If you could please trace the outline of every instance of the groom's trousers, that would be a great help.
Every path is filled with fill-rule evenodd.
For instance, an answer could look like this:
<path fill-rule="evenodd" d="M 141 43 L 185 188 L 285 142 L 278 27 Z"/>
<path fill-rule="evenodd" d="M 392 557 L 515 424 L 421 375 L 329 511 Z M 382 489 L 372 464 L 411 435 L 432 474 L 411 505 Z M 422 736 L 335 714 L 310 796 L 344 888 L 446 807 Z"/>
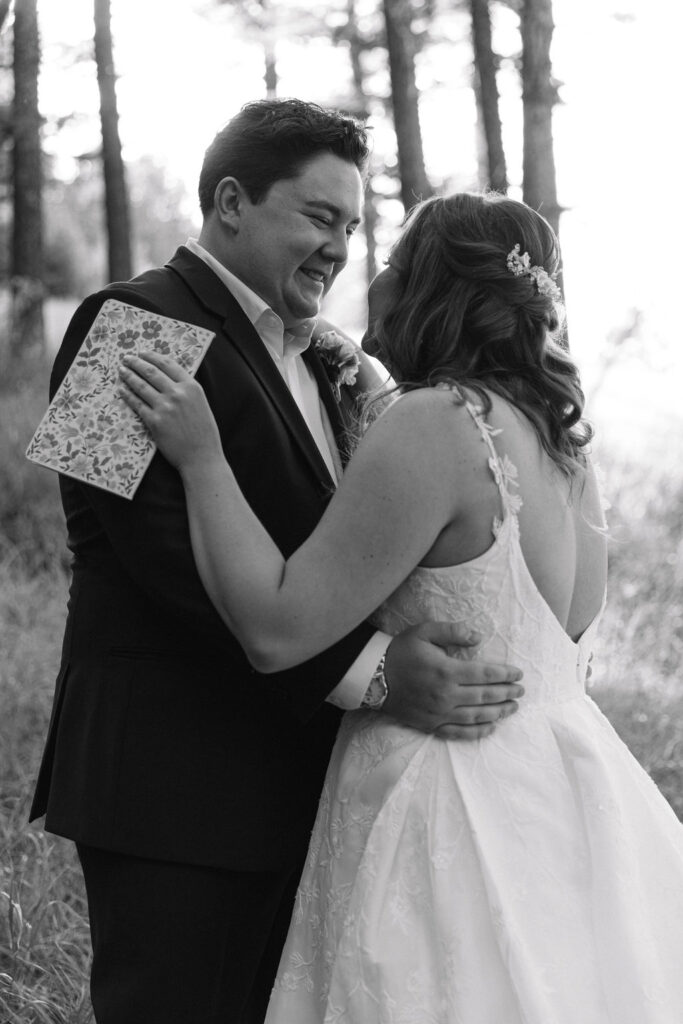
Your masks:
<path fill-rule="evenodd" d="M 304 857 L 281 872 L 238 872 L 135 858 L 77 844 L 87 890 L 93 951 L 91 994 L 97 1024 L 262 1024 L 290 918 Z"/>

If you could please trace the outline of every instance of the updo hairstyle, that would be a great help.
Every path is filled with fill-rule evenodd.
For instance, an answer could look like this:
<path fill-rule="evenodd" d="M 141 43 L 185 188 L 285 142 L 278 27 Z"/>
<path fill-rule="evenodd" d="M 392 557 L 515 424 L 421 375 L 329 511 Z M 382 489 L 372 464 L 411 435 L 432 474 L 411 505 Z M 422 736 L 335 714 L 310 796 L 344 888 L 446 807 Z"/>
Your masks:
<path fill-rule="evenodd" d="M 559 245 L 547 220 L 523 203 L 494 193 L 478 194 L 463 193 L 426 200 L 411 211 L 387 261 L 398 275 L 390 307 L 372 326 L 380 357 L 404 391 L 448 380 L 476 390 L 488 414 L 491 404 L 487 391 L 496 393 L 519 408 L 533 423 L 544 449 L 569 478 L 584 464 L 582 451 L 592 436 L 592 428 L 582 417 L 584 402 L 578 372 L 563 343 L 564 309 L 554 297 L 539 287 L 535 278 L 527 273 L 516 276 L 507 265 L 508 256 L 517 244 L 521 254 L 528 253 L 530 265 L 554 275 L 559 267 Z"/>

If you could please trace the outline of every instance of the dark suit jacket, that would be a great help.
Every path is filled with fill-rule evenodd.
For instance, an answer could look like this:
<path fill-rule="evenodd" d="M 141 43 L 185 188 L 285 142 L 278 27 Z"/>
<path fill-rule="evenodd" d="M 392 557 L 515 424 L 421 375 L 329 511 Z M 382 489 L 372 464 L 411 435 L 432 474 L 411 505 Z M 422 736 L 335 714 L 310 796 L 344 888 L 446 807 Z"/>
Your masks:
<path fill-rule="evenodd" d="M 340 713 L 324 701 L 373 633 L 365 624 L 317 658 L 286 672 L 266 677 L 255 673 L 207 598 L 192 559 L 183 488 L 177 472 L 157 453 L 132 502 L 62 476 L 60 482 L 73 560 L 73 580 L 52 718 L 32 810 L 32 818 L 47 812 L 46 829 L 90 845 L 139 856 L 240 869 L 272 869 L 284 863 L 307 839 Z M 113 298 L 210 329 L 216 333 L 197 375 L 215 413 L 226 453 L 250 504 L 286 556 L 312 532 L 333 490 L 332 481 L 296 405 L 252 325 L 218 277 L 198 258 L 182 246 L 167 265 L 90 296 L 75 313 L 55 362 L 50 393 L 57 389 L 103 301 Z M 317 355 L 311 350 L 307 356 L 335 430 L 342 434 L 343 422 Z"/>

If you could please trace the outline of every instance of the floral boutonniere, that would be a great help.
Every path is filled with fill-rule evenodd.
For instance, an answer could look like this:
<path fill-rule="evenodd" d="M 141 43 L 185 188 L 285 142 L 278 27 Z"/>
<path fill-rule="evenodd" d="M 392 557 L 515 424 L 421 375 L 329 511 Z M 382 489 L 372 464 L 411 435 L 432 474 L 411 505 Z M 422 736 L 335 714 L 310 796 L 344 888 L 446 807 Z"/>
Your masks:
<path fill-rule="evenodd" d="M 327 331 L 319 336 L 314 343 L 316 350 L 322 361 L 337 401 L 341 398 L 340 389 L 342 385 L 351 385 L 355 383 L 360 365 L 360 360 L 356 345 L 352 342 L 339 336 L 335 331 Z"/>

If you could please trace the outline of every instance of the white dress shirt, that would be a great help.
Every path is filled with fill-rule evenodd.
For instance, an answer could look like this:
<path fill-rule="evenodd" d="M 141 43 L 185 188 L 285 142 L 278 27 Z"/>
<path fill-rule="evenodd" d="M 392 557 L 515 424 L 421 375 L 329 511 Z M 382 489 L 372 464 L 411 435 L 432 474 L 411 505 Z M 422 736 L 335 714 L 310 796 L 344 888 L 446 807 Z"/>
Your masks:
<path fill-rule="evenodd" d="M 198 243 L 197 239 L 189 238 L 185 246 L 212 269 L 237 301 L 254 327 L 282 376 L 296 403 L 334 480 L 339 481 L 341 474 L 341 463 L 329 418 L 319 395 L 316 380 L 301 355 L 309 347 L 315 320 L 306 321 L 293 333 L 285 330 L 282 320 L 263 300 Z M 376 667 L 392 639 L 388 634 L 378 631 L 370 639 L 334 690 L 327 697 L 328 701 L 345 710 L 350 710 L 359 707 Z"/>

